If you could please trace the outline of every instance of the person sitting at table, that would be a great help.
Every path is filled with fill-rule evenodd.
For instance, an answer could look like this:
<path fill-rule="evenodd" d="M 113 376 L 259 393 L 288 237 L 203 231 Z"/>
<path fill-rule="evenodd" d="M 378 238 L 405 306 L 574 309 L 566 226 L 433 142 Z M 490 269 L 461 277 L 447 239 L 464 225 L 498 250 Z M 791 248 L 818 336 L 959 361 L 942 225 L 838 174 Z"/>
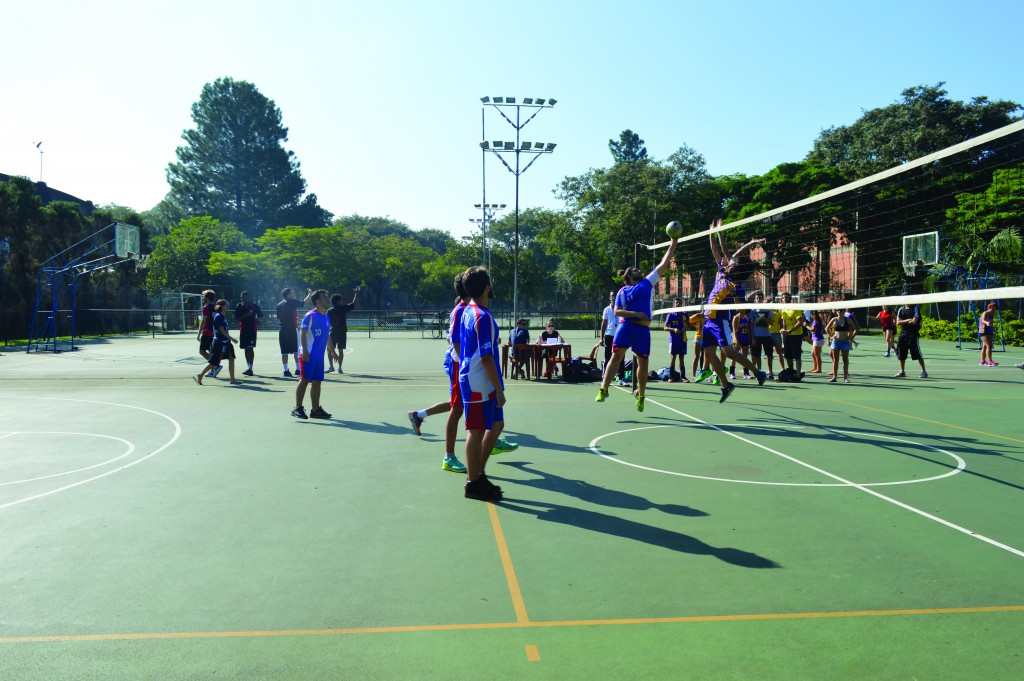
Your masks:
<path fill-rule="evenodd" d="M 557 339 L 558 344 L 566 344 L 564 339 L 557 331 L 555 327 L 555 321 L 552 317 L 548 322 L 545 330 L 541 332 L 537 341 L 537 345 L 549 345 L 551 339 Z M 544 375 L 547 379 L 551 380 L 553 374 L 557 376 L 557 364 L 554 360 L 558 353 L 558 349 L 548 348 L 543 351 L 543 356 L 546 362 Z"/>
<path fill-rule="evenodd" d="M 513 374 L 513 378 L 525 378 L 524 368 L 530 360 L 531 352 L 529 349 L 515 346 L 528 345 L 530 342 L 528 327 L 528 320 L 524 319 L 519 319 L 511 333 L 509 339 L 509 343 L 513 350 L 512 356 Z"/>

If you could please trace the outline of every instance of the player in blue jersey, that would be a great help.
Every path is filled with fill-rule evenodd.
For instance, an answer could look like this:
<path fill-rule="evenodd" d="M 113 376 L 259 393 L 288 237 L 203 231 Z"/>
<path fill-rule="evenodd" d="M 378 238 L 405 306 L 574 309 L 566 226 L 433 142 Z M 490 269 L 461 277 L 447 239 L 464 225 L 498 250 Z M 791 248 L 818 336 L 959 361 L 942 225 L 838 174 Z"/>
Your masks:
<path fill-rule="evenodd" d="M 506 401 L 502 378 L 499 370 L 498 350 L 500 343 L 498 326 L 487 307 L 493 295 L 489 274 L 484 267 L 471 267 L 463 274 L 463 284 L 470 299 L 463 313 L 460 335 L 459 385 L 464 404 L 467 436 L 465 455 L 468 476 L 464 491 L 464 497 L 488 501 L 499 501 L 503 498 L 501 489 L 486 478 L 485 469 L 488 458 L 504 426 L 503 408 Z"/>
<path fill-rule="evenodd" d="M 753 373 L 761 386 L 767 378 L 766 373 L 757 369 L 749 359 L 743 356 L 733 347 L 732 340 L 728 338 L 723 322 L 723 310 L 709 309 L 706 313 L 702 336 L 705 359 L 719 379 L 721 387 L 720 403 L 725 402 L 735 387 L 727 378 L 724 365 L 717 353 L 720 346 L 728 357 Z M 728 258 L 719 233 L 712 231 L 709 235 L 711 250 L 716 261 L 721 263 L 712 289 L 707 302 L 710 305 L 725 304 L 731 301 L 738 284 L 754 273 L 754 266 L 750 258 L 742 253 L 755 244 L 762 243 L 764 239 L 755 239 L 743 245 Z M 713 230 L 721 226 L 721 220 L 712 225 Z"/>
<path fill-rule="evenodd" d="M 328 420 L 332 416 L 324 410 L 320 403 L 321 384 L 324 378 L 324 356 L 326 351 L 333 359 L 337 359 L 337 355 L 329 343 L 330 322 L 327 312 L 329 298 L 326 290 L 320 289 L 310 294 L 309 298 L 314 306 L 302 319 L 300 330 L 300 338 L 301 352 L 299 366 L 300 379 L 296 389 L 295 407 L 290 414 L 299 419 L 307 419 L 303 404 L 307 385 L 313 384 L 310 390 L 312 407 L 309 417 Z"/>
<path fill-rule="evenodd" d="M 678 239 L 672 238 L 669 247 L 658 266 L 646 276 L 637 267 L 629 267 L 624 271 L 623 278 L 625 285 L 615 296 L 614 311 L 621 321 L 614 334 L 612 358 L 607 364 L 596 401 L 603 402 L 608 396 L 608 388 L 627 350 L 631 349 L 637 360 L 638 365 L 634 371 L 637 381 L 636 409 L 642 413 L 644 409 L 645 392 L 648 375 L 648 367 L 651 341 L 649 328 L 653 302 L 653 286 L 670 267 Z"/>
<path fill-rule="evenodd" d="M 219 371 L 221 361 L 227 358 L 229 365 L 230 384 L 236 385 L 243 382 L 235 379 L 234 368 L 235 355 L 232 344 L 239 341 L 229 335 L 225 314 L 228 308 L 227 300 L 221 299 L 212 307 L 211 327 L 213 335 L 210 347 L 211 354 L 205 368 L 197 375 L 192 377 L 195 383 L 202 385 L 203 376 L 216 375 Z"/>

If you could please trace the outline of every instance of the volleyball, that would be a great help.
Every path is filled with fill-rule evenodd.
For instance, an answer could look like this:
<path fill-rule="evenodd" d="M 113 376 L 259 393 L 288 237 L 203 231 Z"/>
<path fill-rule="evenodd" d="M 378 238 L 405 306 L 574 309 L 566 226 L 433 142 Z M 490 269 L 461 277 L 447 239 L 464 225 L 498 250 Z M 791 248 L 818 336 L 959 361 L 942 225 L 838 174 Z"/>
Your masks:
<path fill-rule="evenodd" d="M 684 231 L 683 227 L 681 223 L 677 221 L 671 221 L 666 227 L 666 232 L 670 238 L 675 238 L 677 239 L 683 236 Z"/>

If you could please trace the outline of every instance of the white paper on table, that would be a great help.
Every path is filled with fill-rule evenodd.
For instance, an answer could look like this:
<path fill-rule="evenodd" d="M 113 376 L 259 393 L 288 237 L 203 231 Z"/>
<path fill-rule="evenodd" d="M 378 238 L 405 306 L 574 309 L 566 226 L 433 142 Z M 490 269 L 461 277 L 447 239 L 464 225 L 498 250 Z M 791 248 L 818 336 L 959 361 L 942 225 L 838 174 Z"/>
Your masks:
<path fill-rule="evenodd" d="M 546 339 L 546 344 L 549 345 L 561 345 L 562 343 L 557 337 L 555 338 L 550 338 Z"/>

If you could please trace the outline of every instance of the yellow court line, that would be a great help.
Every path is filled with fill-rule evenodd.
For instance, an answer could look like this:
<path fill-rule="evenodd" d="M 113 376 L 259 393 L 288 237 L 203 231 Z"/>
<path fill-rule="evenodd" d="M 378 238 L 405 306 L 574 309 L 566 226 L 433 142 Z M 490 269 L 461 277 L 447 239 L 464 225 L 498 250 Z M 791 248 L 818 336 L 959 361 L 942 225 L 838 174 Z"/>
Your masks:
<path fill-rule="evenodd" d="M 536 645 L 526 645 L 525 649 L 528 661 L 533 662 L 537 662 L 541 660 L 540 655 L 538 649 Z"/>
<path fill-rule="evenodd" d="M 628 625 L 786 620 L 953 614 L 968 614 L 1010 612 L 1024 612 L 1024 605 L 949 608 L 779 613 L 641 618 L 586 620 L 478 623 L 357 628 L 234 631 L 97 634 L 42 636 L 0 637 L 0 644 L 54 642 L 139 640 L 299 636 L 310 636 L 447 631 L 609 626 Z"/>
<path fill-rule="evenodd" d="M 513 604 L 518 624 L 525 624 L 529 622 L 525 604 L 521 592 L 502 529 L 495 507 L 493 503 L 487 503 L 490 518 Z"/>
<path fill-rule="evenodd" d="M 882 409 L 865 405 L 832 399 L 831 401 L 842 404 L 880 412 L 905 418 L 917 420 L 983 435 L 990 437 L 996 438 L 1019 443 L 1024 443 L 1024 440 L 1017 439 L 988 432 L 955 425 L 943 422 Z"/>

